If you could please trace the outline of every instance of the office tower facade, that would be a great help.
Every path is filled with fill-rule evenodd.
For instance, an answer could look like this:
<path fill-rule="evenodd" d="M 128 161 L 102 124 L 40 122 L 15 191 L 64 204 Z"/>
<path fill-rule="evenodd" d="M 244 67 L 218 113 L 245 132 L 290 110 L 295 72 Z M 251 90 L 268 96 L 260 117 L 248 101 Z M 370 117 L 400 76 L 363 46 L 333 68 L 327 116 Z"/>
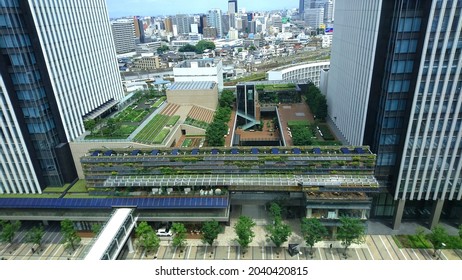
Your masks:
<path fill-rule="evenodd" d="M 359 143 L 370 145 L 372 151 L 377 153 L 376 177 L 386 185 L 391 193 L 378 195 L 371 214 L 377 216 L 393 216 L 393 228 L 399 228 L 402 219 L 420 219 L 426 221 L 431 228 L 441 219 L 461 220 L 462 205 L 461 150 L 462 95 L 461 58 L 462 48 L 462 2 L 436 0 L 416 1 L 406 0 L 384 1 L 346 1 L 336 0 L 336 21 L 327 97 L 329 106 L 329 114 L 333 122 L 350 144 Z"/>
<path fill-rule="evenodd" d="M 116 52 L 119 54 L 121 54 L 134 51 L 136 46 L 135 43 L 135 30 L 133 21 L 127 20 L 119 20 L 117 21 L 111 22 L 111 28 L 114 40 Z"/>
<path fill-rule="evenodd" d="M 207 23 L 209 27 L 215 27 L 217 31 L 217 35 L 220 39 L 224 34 L 223 35 L 222 18 L 222 14 L 220 9 L 211 9 L 213 10 L 209 10 L 207 17 Z"/>
<path fill-rule="evenodd" d="M 235 14 L 239 11 L 238 10 L 237 0 L 229 0 L 228 3 L 228 14 Z"/>
<path fill-rule="evenodd" d="M 124 96 L 116 61 L 115 50 L 105 0 L 92 1 L 90 10 L 87 1 L 79 0 L 68 2 L 42 1 L 0 1 L 0 104 L 1 108 L 0 123 L 0 143 L 2 152 L 0 154 L 0 193 L 40 193 L 45 186 L 60 186 L 77 178 L 77 175 L 68 143 L 84 133 L 84 118 L 97 116 L 98 109 L 109 108 Z M 73 26 L 72 33 L 67 26 Z M 93 38 L 90 44 L 87 38 Z"/>

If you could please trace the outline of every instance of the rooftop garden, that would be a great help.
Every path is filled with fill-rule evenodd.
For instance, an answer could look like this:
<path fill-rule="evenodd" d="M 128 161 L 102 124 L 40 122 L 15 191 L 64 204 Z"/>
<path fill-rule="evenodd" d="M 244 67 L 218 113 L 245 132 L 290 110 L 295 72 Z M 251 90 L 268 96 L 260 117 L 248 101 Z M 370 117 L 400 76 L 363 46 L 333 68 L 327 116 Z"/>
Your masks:
<path fill-rule="evenodd" d="M 135 141 L 143 143 L 156 144 L 161 144 L 170 132 L 170 128 L 168 127 L 173 127 L 178 121 L 180 117 L 175 115 L 173 116 L 169 116 L 158 114 L 151 120 L 149 122 L 134 138 Z"/>
<path fill-rule="evenodd" d="M 152 90 L 145 91 L 138 91 L 131 99 L 130 104 L 123 109 L 115 113 L 112 117 L 84 121 L 84 123 L 86 130 L 90 131 L 90 135 L 86 135 L 86 139 L 126 139 L 130 134 L 134 132 L 139 125 L 164 102 L 166 98 L 163 93 Z"/>
<path fill-rule="evenodd" d="M 296 85 L 292 83 L 287 83 L 289 84 L 258 84 L 255 86 L 256 90 L 271 91 L 283 91 L 294 90 L 296 89 Z"/>

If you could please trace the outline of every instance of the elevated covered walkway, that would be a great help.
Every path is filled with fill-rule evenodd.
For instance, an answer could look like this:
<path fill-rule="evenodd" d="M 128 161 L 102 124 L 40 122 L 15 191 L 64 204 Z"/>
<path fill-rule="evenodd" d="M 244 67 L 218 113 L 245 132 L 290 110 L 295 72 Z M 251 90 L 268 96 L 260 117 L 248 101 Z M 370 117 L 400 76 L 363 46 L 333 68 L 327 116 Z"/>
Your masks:
<path fill-rule="evenodd" d="M 128 239 L 130 252 L 132 249 L 131 239 L 129 241 L 130 234 L 136 224 L 137 217 L 133 217 L 134 208 L 120 208 L 115 210 L 107 223 L 97 237 L 95 242 L 86 256 L 84 260 L 115 260 L 119 254 Z"/>

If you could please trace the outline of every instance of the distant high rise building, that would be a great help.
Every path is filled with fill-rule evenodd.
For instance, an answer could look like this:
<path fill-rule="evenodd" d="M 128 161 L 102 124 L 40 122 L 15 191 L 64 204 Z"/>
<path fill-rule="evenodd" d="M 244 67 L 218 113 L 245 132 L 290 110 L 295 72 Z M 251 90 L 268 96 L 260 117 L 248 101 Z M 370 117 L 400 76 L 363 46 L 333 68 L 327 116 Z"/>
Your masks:
<path fill-rule="evenodd" d="M 207 16 L 205 15 L 200 15 L 199 20 L 199 32 L 200 34 L 204 34 L 204 27 L 207 27 Z"/>
<path fill-rule="evenodd" d="M 96 0 L 89 2 L 85 0 L 61 1 L 30 1 L 0 1 L 0 150 L 0 193 L 40 193 L 45 186 L 61 186 L 76 179 L 77 175 L 70 149 L 69 142 L 84 134 L 84 120 L 94 118 L 113 108 L 124 95 L 118 70 L 114 44 L 106 6 L 105 0 Z"/>
<path fill-rule="evenodd" d="M 336 17 L 327 95 L 330 118 L 350 145 L 369 145 L 377 157 L 375 175 L 389 191 L 379 194 L 373 203 L 372 217 L 393 217 L 393 228 L 398 229 L 402 219 L 415 219 L 426 220 L 431 227 L 435 226 L 441 218 L 461 221 L 462 215 L 462 75 L 462 46 L 461 42 L 462 26 L 462 1 L 425 0 L 417 1 L 392 0 L 388 1 L 348 0 L 336 0 Z"/>
<path fill-rule="evenodd" d="M 331 24 L 333 21 L 333 2 L 331 1 L 327 1 L 324 6 L 324 22 L 327 26 L 327 24 Z"/>
<path fill-rule="evenodd" d="M 138 42 L 136 43 L 145 43 L 145 39 L 144 26 L 143 21 L 137 16 L 136 15 L 133 19 L 135 31 L 135 35 L 137 39 Z"/>
<path fill-rule="evenodd" d="M 305 0 L 299 0 L 299 14 L 302 19 L 303 17 L 305 6 Z"/>
<path fill-rule="evenodd" d="M 120 54 L 134 51 L 136 46 L 135 43 L 135 30 L 134 26 L 133 21 L 129 20 L 119 20 L 111 23 L 111 28 L 114 40 L 116 52 Z"/>
<path fill-rule="evenodd" d="M 238 10 L 237 0 L 229 0 L 228 3 L 228 14 L 235 14 L 239 11 Z"/>
<path fill-rule="evenodd" d="M 306 25 L 312 28 L 317 29 L 321 27 L 321 26 L 324 22 L 324 7 L 320 7 L 322 8 L 315 8 L 305 9 L 304 14 L 304 19 L 306 23 Z"/>
<path fill-rule="evenodd" d="M 222 17 L 222 29 L 223 35 L 227 34 L 230 28 L 230 16 L 227 14 L 223 14 Z"/>
<path fill-rule="evenodd" d="M 178 35 L 184 35 L 189 33 L 190 31 L 190 25 L 194 23 L 194 21 L 193 17 L 190 16 L 185 14 L 178 14 L 174 17 L 173 18 L 173 25 L 177 25 L 177 29 Z"/>
<path fill-rule="evenodd" d="M 174 33 L 173 32 L 173 22 L 171 17 L 166 17 L 168 18 L 165 18 L 164 22 L 165 26 L 165 30 L 168 32 Z"/>
<path fill-rule="evenodd" d="M 203 32 L 204 38 L 217 38 L 217 29 L 214 27 L 205 27 L 203 30 L 204 34 Z"/>
<path fill-rule="evenodd" d="M 213 27 L 215 27 L 217 31 L 217 36 L 221 38 L 224 34 L 223 35 L 222 18 L 222 14 L 220 9 L 213 9 L 211 10 L 210 10 L 207 16 L 207 22 L 208 26 Z"/>

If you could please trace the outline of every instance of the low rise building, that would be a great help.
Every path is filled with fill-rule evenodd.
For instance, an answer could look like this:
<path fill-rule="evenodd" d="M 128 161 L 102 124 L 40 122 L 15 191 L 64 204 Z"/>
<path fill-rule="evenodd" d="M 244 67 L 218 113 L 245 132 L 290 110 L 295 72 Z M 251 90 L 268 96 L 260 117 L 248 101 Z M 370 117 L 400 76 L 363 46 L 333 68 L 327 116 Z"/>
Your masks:
<path fill-rule="evenodd" d="M 139 69 L 148 70 L 152 70 L 161 68 L 161 62 L 159 56 L 151 53 L 152 54 L 142 54 L 142 56 L 133 60 L 133 67 Z"/>
<path fill-rule="evenodd" d="M 170 85 L 167 89 L 166 93 L 168 102 L 180 105 L 195 105 L 207 108 L 212 110 L 216 110 L 218 103 L 218 90 L 216 82 L 204 81 L 196 81 L 194 82 L 175 82 Z"/>
<path fill-rule="evenodd" d="M 179 63 L 173 68 L 174 78 L 175 82 L 182 82 L 205 81 L 209 81 L 217 83 L 220 92 L 223 88 L 223 70 L 222 61 L 219 59 L 207 58 L 202 59 L 196 59 L 183 61 Z"/>
<path fill-rule="evenodd" d="M 330 69 L 330 61 L 319 61 L 321 62 L 307 63 L 303 63 L 279 67 L 268 71 L 268 81 L 278 81 L 282 80 L 286 81 L 290 80 L 308 80 L 315 84 L 318 88 L 320 86 L 321 72 Z"/>

